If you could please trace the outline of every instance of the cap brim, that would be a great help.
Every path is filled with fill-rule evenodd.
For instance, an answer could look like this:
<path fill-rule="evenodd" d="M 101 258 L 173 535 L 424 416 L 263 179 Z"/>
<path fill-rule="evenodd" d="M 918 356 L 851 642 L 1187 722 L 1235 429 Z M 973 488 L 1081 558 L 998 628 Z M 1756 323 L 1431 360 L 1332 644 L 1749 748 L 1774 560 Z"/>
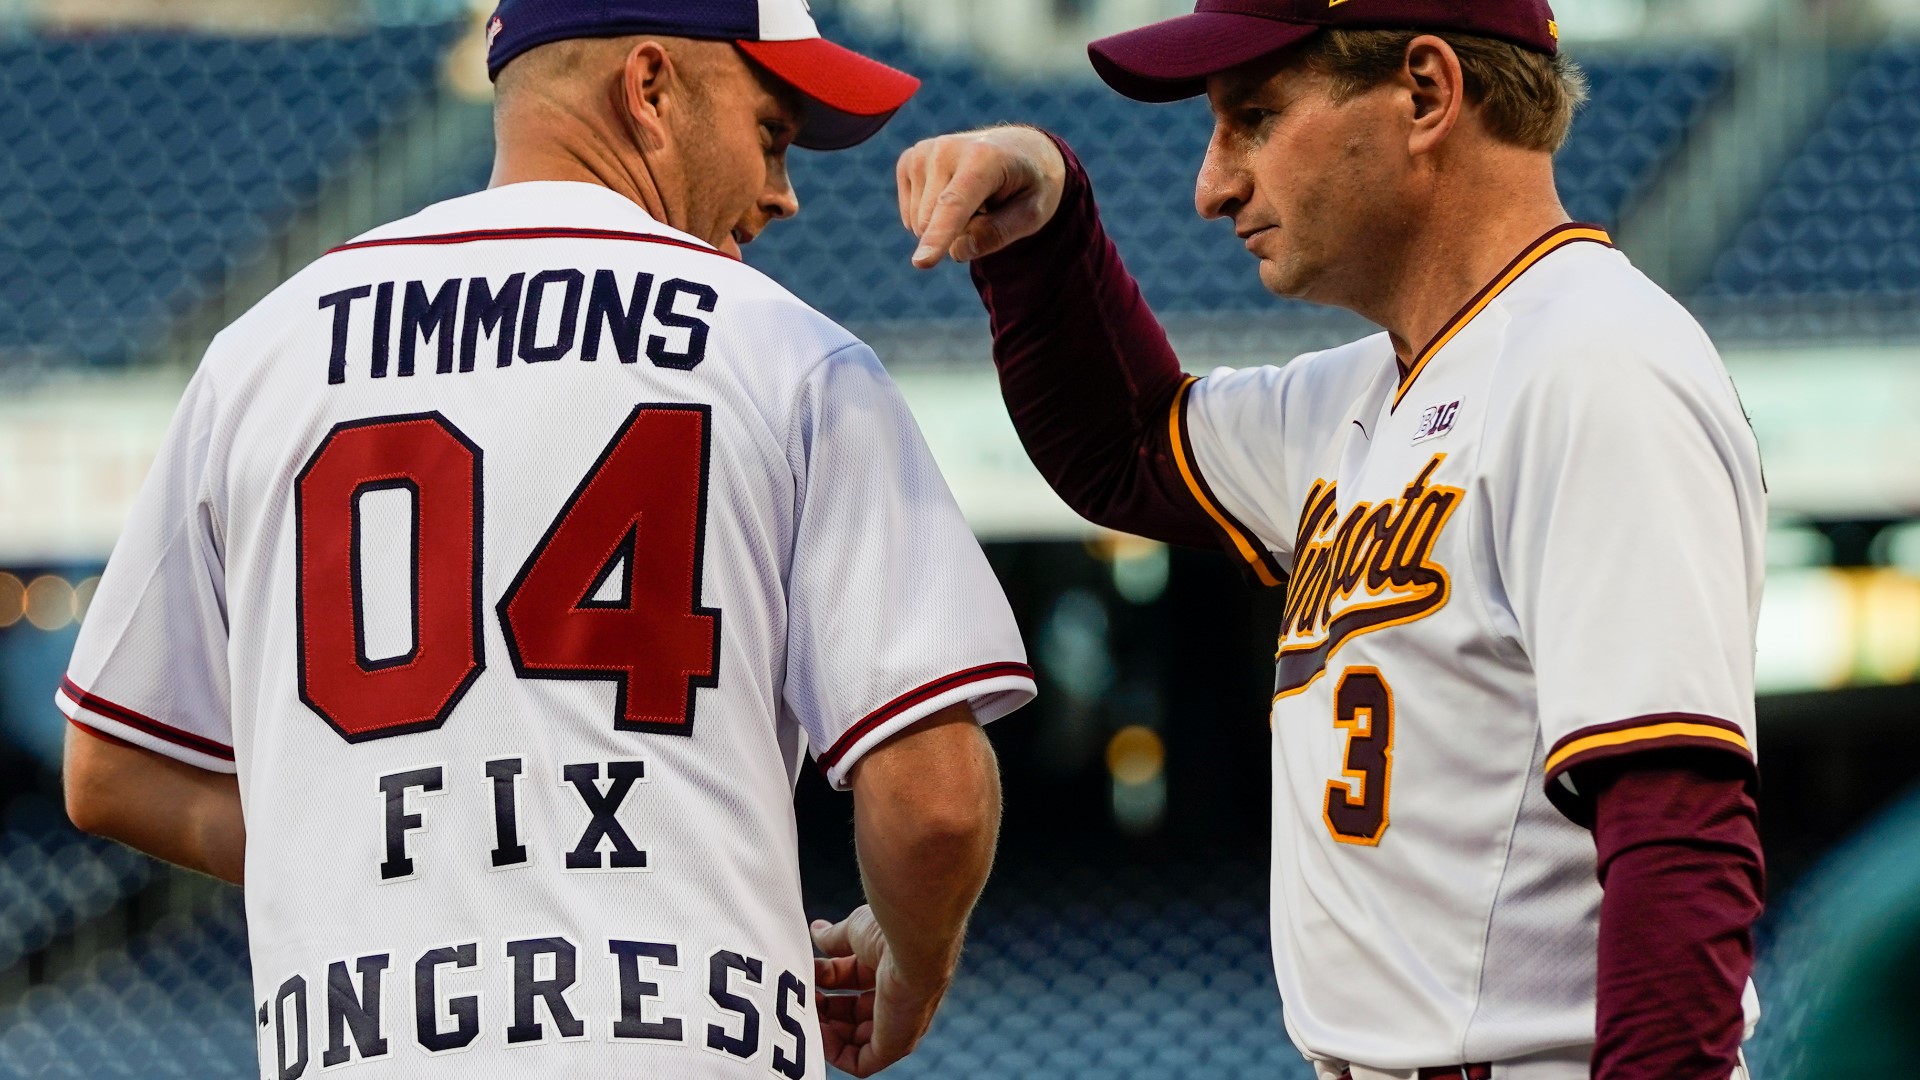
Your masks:
<path fill-rule="evenodd" d="M 1319 26 L 1232 12 L 1201 12 L 1175 18 L 1095 41 L 1088 46 L 1091 63 L 1106 84 L 1126 97 L 1145 102 L 1168 102 L 1205 94 L 1207 78 L 1303 41 L 1319 30 Z"/>
<path fill-rule="evenodd" d="M 829 151 L 856 146 L 878 132 L 920 87 L 919 79 L 822 38 L 781 41 L 737 41 L 737 46 L 747 55 L 796 89 L 809 101 L 808 117 L 794 144 L 807 149 Z"/>

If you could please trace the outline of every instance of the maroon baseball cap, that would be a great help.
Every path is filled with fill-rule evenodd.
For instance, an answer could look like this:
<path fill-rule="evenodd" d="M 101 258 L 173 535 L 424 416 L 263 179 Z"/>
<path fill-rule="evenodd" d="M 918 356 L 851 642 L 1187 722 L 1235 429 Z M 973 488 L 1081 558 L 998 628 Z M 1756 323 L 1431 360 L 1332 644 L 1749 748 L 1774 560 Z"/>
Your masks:
<path fill-rule="evenodd" d="M 1198 0 L 1194 13 L 1095 41 L 1088 48 L 1094 68 L 1112 88 L 1131 99 L 1150 102 L 1167 102 L 1204 94 L 1208 77 L 1297 44 L 1324 27 L 1450 31 L 1499 39 L 1551 56 L 1557 52 L 1559 30 L 1546 0 Z"/>

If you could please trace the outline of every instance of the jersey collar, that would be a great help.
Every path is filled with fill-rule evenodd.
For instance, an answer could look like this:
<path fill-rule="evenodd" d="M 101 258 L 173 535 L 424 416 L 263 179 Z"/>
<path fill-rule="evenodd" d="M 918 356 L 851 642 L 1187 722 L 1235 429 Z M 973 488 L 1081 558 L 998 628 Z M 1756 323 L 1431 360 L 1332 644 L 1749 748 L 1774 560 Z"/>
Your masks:
<path fill-rule="evenodd" d="M 1395 409 L 1428 363 L 1443 348 L 1481 312 L 1529 269 L 1554 251 L 1573 243 L 1590 242 L 1612 247 L 1610 235 L 1599 226 L 1571 222 L 1557 226 L 1529 245 L 1455 314 L 1416 356 L 1411 364 L 1402 373 L 1393 401 Z"/>
<path fill-rule="evenodd" d="M 490 188 L 442 203 L 405 223 L 411 232 L 447 233 L 478 230 L 579 229 L 647 234 L 722 254 L 711 243 L 659 222 L 637 203 L 602 185 L 579 181 L 546 180 L 521 182 Z M 430 220 L 427 216 L 442 208 L 445 212 Z"/>

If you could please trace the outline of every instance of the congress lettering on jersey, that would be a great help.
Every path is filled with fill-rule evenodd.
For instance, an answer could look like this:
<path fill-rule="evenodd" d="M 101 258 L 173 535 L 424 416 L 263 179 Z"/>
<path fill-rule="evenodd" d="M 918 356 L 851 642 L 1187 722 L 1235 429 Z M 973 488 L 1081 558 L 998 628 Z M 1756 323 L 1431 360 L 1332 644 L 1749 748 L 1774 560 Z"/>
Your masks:
<path fill-rule="evenodd" d="M 797 1080 L 807 1075 L 811 1002 L 806 979 L 746 951 L 717 947 L 703 957 L 675 942 L 611 938 L 588 947 L 560 933 L 535 937 L 478 939 L 429 948 L 408 955 L 382 951 L 331 961 L 322 969 L 288 974 L 256 1007 L 263 1075 L 296 1080 L 317 1063 L 323 1069 L 370 1062 L 413 1063 L 490 1046 L 517 1048 L 544 1044 L 591 1043 L 635 1049 L 694 1047 L 765 1068 L 767 1074 Z M 658 1056 L 634 1056 L 631 1068 L 658 1070 Z"/>
<path fill-rule="evenodd" d="M 705 359 L 720 292 L 709 283 L 672 276 L 656 284 L 656 274 L 640 270 L 629 275 L 610 269 L 552 268 L 521 270 L 502 276 L 372 282 L 320 295 L 316 306 L 328 319 L 329 350 L 326 377 L 328 384 L 346 383 L 350 371 L 367 378 L 410 377 L 429 370 L 434 374 L 469 373 L 481 365 L 483 350 L 493 367 L 547 363 L 571 357 L 588 363 L 600 359 L 605 344 L 621 364 L 637 364 L 642 352 L 655 367 L 691 371 Z M 424 352 L 432 357 L 430 370 L 421 358 Z"/>

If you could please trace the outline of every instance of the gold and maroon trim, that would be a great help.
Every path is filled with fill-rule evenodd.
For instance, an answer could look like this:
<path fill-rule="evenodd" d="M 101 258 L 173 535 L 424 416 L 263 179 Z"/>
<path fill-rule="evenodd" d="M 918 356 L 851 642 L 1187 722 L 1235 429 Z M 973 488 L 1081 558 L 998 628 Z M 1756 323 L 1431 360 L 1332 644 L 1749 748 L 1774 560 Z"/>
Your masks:
<path fill-rule="evenodd" d="M 1751 760 L 1752 750 L 1746 735 L 1738 725 L 1716 717 L 1685 713 L 1662 713 L 1582 728 L 1557 741 L 1546 756 L 1545 771 L 1549 780 L 1577 765 L 1648 750 L 1688 747 L 1737 752 Z"/>
<path fill-rule="evenodd" d="M 81 688 L 69 677 L 62 677 L 60 691 L 81 709 L 125 725 L 129 728 L 177 746 L 223 761 L 235 761 L 232 747 L 167 724 L 88 692 Z M 97 729 L 76 720 L 76 724 L 92 733 Z"/>
<path fill-rule="evenodd" d="M 1528 246 L 1444 325 L 1440 331 L 1417 355 L 1403 373 L 1393 404 L 1395 409 L 1431 359 L 1508 287 L 1529 269 L 1548 255 L 1572 243 L 1591 242 L 1611 247 L 1612 243 L 1609 233 L 1597 226 L 1579 223 L 1567 223 L 1556 227 Z"/>
<path fill-rule="evenodd" d="M 1181 386 L 1169 411 L 1169 440 L 1179 472 L 1190 493 L 1224 535 L 1230 548 L 1238 553 L 1248 564 L 1254 577 L 1264 586 L 1277 587 L 1285 578 L 1285 574 L 1272 554 L 1252 532 L 1223 508 L 1199 471 L 1189 435 L 1186 412 L 1191 391 L 1199 378 L 1189 376 Z"/>
<path fill-rule="evenodd" d="M 817 763 L 821 771 L 829 771 L 862 739 L 879 727 L 916 706 L 950 691 L 970 684 L 1007 676 L 1034 679 L 1033 669 L 1025 663 L 1002 662 L 979 666 L 954 673 L 928 683 L 897 697 L 857 722 L 826 751 L 818 756 Z"/>

